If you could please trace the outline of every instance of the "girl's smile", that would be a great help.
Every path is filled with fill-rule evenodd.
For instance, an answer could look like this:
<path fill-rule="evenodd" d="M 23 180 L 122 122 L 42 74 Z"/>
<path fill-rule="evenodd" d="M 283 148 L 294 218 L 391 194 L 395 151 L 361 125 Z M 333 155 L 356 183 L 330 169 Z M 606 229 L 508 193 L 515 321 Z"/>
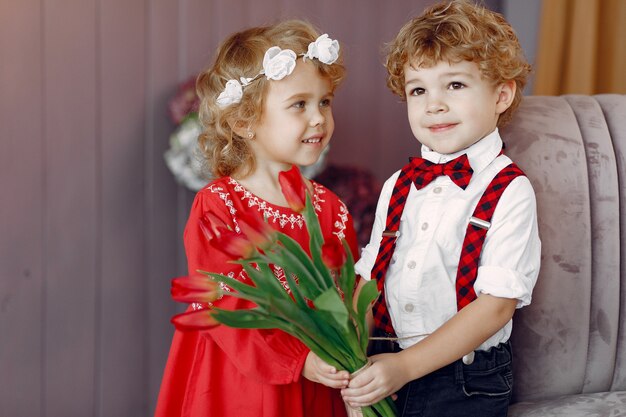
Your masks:
<path fill-rule="evenodd" d="M 314 63 L 298 60 L 296 67 L 291 75 L 279 81 L 273 81 L 269 84 L 261 119 L 253 128 L 256 137 L 249 142 L 259 165 L 274 166 L 283 171 L 293 165 L 306 166 L 315 163 L 324 149 L 328 144 L 334 130 L 334 123 L 332 111 L 332 103 L 333 95 L 331 81 L 320 74 Z"/>

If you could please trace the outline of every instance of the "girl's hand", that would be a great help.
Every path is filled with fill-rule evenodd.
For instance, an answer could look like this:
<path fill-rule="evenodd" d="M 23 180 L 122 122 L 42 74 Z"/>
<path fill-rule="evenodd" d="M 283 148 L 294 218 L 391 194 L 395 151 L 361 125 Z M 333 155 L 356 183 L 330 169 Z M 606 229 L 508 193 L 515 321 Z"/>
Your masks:
<path fill-rule="evenodd" d="M 386 354 L 375 355 L 370 358 L 373 364 L 351 380 L 348 388 L 342 389 L 342 395 L 345 402 L 351 407 L 356 408 L 367 406 L 376 403 L 389 396 L 394 394 L 407 383 L 410 378 L 407 374 L 397 354 L 390 353 Z"/>
<path fill-rule="evenodd" d="M 343 371 L 339 371 L 334 367 L 328 364 L 321 359 L 314 353 L 310 351 L 306 359 L 302 374 L 305 378 L 332 388 L 339 389 L 347 387 L 349 382 L 349 372 L 344 370 Z"/>

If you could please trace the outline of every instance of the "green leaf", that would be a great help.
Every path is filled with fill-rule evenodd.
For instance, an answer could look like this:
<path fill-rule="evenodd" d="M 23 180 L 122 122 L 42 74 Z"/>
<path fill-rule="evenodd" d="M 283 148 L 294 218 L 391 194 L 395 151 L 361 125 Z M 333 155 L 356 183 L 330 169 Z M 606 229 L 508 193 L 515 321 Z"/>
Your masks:
<path fill-rule="evenodd" d="M 396 406 L 391 397 L 387 397 L 382 400 L 368 407 L 370 407 L 377 411 L 379 416 L 384 417 L 396 417 L 397 413 Z"/>
<path fill-rule="evenodd" d="M 289 297 L 285 289 L 275 275 L 271 267 L 265 263 L 257 263 L 258 270 L 249 264 L 243 266 L 246 273 L 258 289 L 266 293 L 266 295 L 272 295 L 276 297 L 288 298 Z"/>
<path fill-rule="evenodd" d="M 361 287 L 357 302 L 357 320 L 361 337 L 361 345 L 364 351 L 367 349 L 368 338 L 368 334 L 366 322 L 366 314 L 371 304 L 379 295 L 377 287 L 377 283 L 375 280 L 371 280 Z"/>
<path fill-rule="evenodd" d="M 236 328 L 255 329 L 275 329 L 280 327 L 276 320 L 260 312 L 256 309 L 236 310 L 226 310 L 218 308 L 213 308 L 213 317 L 221 323 L 227 326 Z"/>
<path fill-rule="evenodd" d="M 314 304 L 317 309 L 330 313 L 335 321 L 340 325 L 342 330 L 346 332 L 348 331 L 348 320 L 349 316 L 346 307 L 343 302 L 336 289 L 333 287 L 324 292 L 314 300 Z"/>
<path fill-rule="evenodd" d="M 270 255 L 275 263 L 282 261 L 282 266 L 287 267 L 293 271 L 298 278 L 306 297 L 310 299 L 316 298 L 324 289 L 323 283 L 324 279 L 320 276 L 320 272 L 309 256 L 293 238 L 283 234 L 279 234 L 278 239 L 282 244 L 284 248 L 277 248 L 274 254 Z M 274 259 L 273 256 L 278 256 L 278 259 Z M 303 282 L 302 278 L 306 278 Z"/>
<path fill-rule="evenodd" d="M 294 299 L 296 303 L 299 307 L 303 309 L 308 308 L 307 301 L 306 303 L 305 296 L 301 288 L 296 282 L 291 271 L 287 269 L 283 269 L 289 288 Z"/>
<path fill-rule="evenodd" d="M 327 351 L 318 343 L 318 339 L 316 337 L 312 337 L 308 334 L 290 323 L 290 328 L 282 329 L 287 333 L 299 339 L 303 343 L 312 351 L 323 360 L 327 363 L 333 366 L 337 369 L 345 369 L 343 364 L 333 357 L 329 355 Z"/>
<path fill-rule="evenodd" d="M 344 249 L 346 253 L 346 261 L 342 267 L 340 273 L 338 280 L 339 287 L 344 295 L 344 303 L 350 312 L 354 310 L 353 303 L 353 297 L 355 289 L 356 276 L 354 269 L 354 260 L 349 246 L 346 240 L 344 238 L 342 241 Z"/>
<path fill-rule="evenodd" d="M 247 299 L 254 302 L 261 301 L 266 297 L 265 293 L 258 288 L 242 282 L 230 277 L 223 275 L 215 273 L 209 273 L 207 274 L 217 281 L 222 282 L 229 287 L 235 290 L 236 293 L 226 291 L 224 295 Z"/>
<path fill-rule="evenodd" d="M 302 214 L 305 219 L 309 236 L 309 247 L 312 258 L 317 270 L 320 272 L 320 285 L 323 290 L 333 287 L 335 285 L 328 269 L 324 264 L 322 260 L 321 249 L 324 242 L 324 238 L 316 212 L 309 194 L 307 192 L 305 209 Z"/>
<path fill-rule="evenodd" d="M 345 358 L 347 354 L 346 350 L 341 348 L 341 343 L 329 333 L 333 326 L 326 321 L 322 321 L 315 315 L 315 311 L 309 308 L 301 309 L 294 302 L 271 298 L 270 297 L 268 314 L 278 316 L 284 318 L 292 323 L 314 340 L 331 356 L 340 363 L 345 363 Z"/>

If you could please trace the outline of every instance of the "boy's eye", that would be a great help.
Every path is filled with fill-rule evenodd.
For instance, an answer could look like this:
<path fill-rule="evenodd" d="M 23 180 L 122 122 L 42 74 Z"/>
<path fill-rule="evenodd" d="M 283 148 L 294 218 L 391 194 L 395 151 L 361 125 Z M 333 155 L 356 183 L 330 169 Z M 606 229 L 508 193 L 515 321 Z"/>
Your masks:
<path fill-rule="evenodd" d="M 451 82 L 449 86 L 449 88 L 454 90 L 459 89 L 461 89 L 465 87 L 465 86 L 463 83 L 459 82 Z"/>
<path fill-rule="evenodd" d="M 304 99 L 293 104 L 292 107 L 300 109 L 305 107 L 305 103 Z"/>
<path fill-rule="evenodd" d="M 425 93 L 425 89 L 420 87 L 416 88 L 415 88 L 410 91 L 410 95 L 415 96 L 421 95 Z"/>

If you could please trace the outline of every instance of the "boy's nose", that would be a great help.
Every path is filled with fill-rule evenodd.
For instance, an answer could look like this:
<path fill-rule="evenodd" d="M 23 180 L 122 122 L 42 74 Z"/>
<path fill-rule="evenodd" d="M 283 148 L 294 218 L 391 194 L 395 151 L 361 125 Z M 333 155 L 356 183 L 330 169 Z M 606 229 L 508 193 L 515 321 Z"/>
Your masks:
<path fill-rule="evenodd" d="M 447 105 L 441 100 L 437 99 L 431 99 L 427 104 L 426 111 L 430 114 L 436 114 L 446 112 L 448 109 Z"/>

